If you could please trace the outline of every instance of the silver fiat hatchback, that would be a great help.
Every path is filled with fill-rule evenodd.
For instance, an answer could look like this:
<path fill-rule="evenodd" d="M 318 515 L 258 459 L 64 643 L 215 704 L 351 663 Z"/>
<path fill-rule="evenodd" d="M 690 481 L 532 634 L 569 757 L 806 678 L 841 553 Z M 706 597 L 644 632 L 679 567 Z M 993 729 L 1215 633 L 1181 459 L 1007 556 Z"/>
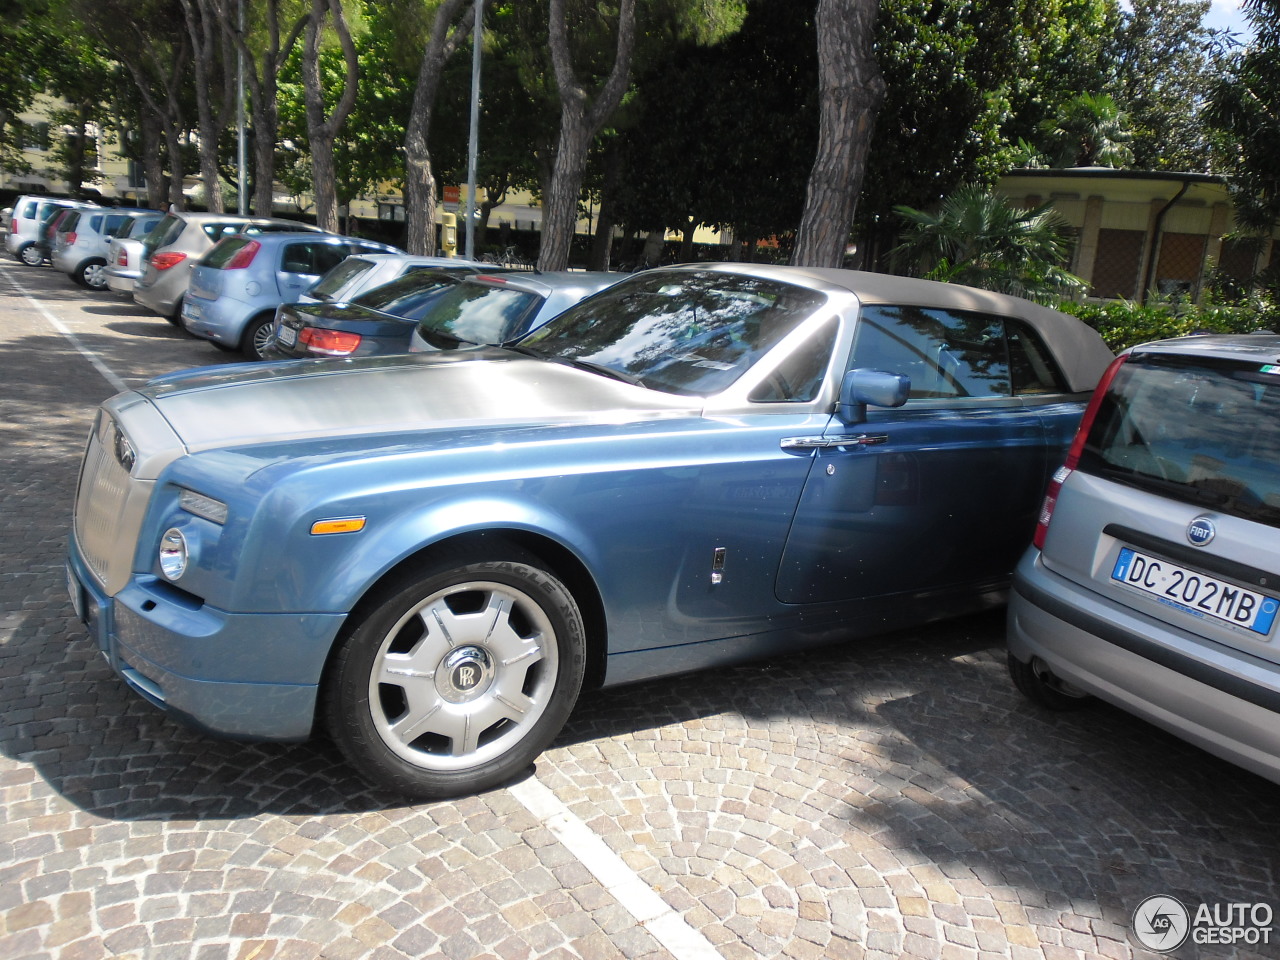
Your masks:
<path fill-rule="evenodd" d="M 1191 337 L 1137 346 L 1118 357 L 1097 387 L 1064 465 L 1052 479 L 1033 544 L 1016 571 L 1008 621 L 1009 667 L 1018 689 L 1043 706 L 1062 710 L 1083 704 L 1090 694 L 1109 701 L 1209 751 L 1280 783 L 1280 640 L 1277 635 L 1280 587 L 1280 337 L 1269 335 Z"/>

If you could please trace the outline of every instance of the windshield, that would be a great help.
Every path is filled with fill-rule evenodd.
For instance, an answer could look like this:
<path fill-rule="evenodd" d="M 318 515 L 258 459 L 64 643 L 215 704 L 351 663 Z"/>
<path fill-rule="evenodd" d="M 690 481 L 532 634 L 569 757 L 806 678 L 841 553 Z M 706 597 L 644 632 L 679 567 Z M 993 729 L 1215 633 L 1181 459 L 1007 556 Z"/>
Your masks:
<path fill-rule="evenodd" d="M 543 298 L 535 293 L 508 286 L 463 280 L 440 298 L 419 324 L 419 334 L 429 342 L 434 342 L 442 334 L 453 340 L 474 344 L 501 344 L 513 338 L 526 317 L 541 305 Z"/>
<path fill-rule="evenodd" d="M 1235 361 L 1135 356 L 1121 366 L 1099 410 L 1082 454 L 1080 469 L 1192 504 L 1280 527 L 1280 367 Z"/>
<path fill-rule="evenodd" d="M 374 265 L 371 261 L 355 256 L 347 258 L 329 271 L 307 292 L 316 299 L 333 300 L 336 294 L 358 277 L 373 269 Z"/>
<path fill-rule="evenodd" d="M 642 383 L 646 387 L 683 395 L 705 396 L 720 392 L 737 380 L 751 365 L 826 301 L 822 293 L 770 280 L 710 271 L 649 271 L 622 282 L 573 307 L 522 340 L 520 345 L 554 357 L 603 365 Z"/>

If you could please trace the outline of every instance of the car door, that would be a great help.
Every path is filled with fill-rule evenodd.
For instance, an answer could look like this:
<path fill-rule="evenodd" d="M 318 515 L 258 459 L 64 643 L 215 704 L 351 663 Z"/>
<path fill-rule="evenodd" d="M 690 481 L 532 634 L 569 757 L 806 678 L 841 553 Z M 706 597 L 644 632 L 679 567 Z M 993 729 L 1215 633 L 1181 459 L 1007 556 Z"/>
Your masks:
<path fill-rule="evenodd" d="M 1030 536 L 1043 487 L 1047 459 L 1045 430 L 1036 409 L 1017 397 L 1011 380 L 1006 319 L 981 313 L 902 306 L 871 305 L 861 309 L 848 366 L 908 375 L 912 383 L 907 404 L 897 409 L 870 408 L 866 421 L 851 427 L 834 417 L 821 437 L 795 439 L 800 449 L 812 449 L 814 459 L 783 554 L 777 582 L 778 599 L 788 603 L 817 603 L 926 592 L 966 584 L 983 584 L 1006 579 Z"/>
<path fill-rule="evenodd" d="M 288 303 L 294 301 L 314 285 L 317 280 L 345 258 L 348 248 L 342 244 L 317 240 L 300 240 L 282 244 L 277 277 L 279 290 Z"/>

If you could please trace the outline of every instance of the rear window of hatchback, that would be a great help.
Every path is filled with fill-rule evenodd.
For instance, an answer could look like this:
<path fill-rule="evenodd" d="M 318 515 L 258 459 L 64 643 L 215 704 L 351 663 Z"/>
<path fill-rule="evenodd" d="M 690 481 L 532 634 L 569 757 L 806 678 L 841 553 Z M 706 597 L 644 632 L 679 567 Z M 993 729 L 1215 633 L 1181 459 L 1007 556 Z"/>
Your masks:
<path fill-rule="evenodd" d="M 1080 470 L 1186 503 L 1280 528 L 1280 366 L 1206 357 L 1136 355 L 1121 365 L 1101 405 L 1081 455 Z"/>

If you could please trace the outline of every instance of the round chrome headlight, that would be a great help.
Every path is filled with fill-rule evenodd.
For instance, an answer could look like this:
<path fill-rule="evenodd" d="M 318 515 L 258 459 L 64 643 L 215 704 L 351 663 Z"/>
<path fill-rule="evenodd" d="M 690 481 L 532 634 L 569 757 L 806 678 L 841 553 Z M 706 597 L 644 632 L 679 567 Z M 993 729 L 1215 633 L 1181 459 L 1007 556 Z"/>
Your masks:
<path fill-rule="evenodd" d="M 185 537 L 178 528 L 170 528 L 163 533 L 158 552 L 158 561 L 162 572 L 169 580 L 176 581 L 184 574 L 188 563 L 188 547 Z"/>

